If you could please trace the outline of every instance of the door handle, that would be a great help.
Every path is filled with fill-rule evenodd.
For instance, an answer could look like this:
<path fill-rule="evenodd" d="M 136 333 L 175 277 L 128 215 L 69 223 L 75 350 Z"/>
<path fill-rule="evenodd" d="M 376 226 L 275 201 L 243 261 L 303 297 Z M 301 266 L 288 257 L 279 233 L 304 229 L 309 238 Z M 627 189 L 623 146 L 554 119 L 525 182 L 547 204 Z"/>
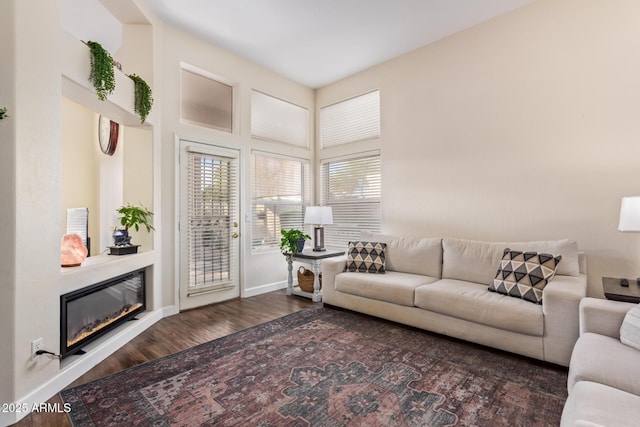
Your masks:
<path fill-rule="evenodd" d="M 233 238 L 235 239 L 239 237 L 239 234 L 236 232 L 235 231 L 232 235 L 232 239 Z"/>
<path fill-rule="evenodd" d="M 236 228 L 237 228 L 239 224 L 237 223 L 239 222 L 235 221 L 233 223 L 233 227 Z"/>

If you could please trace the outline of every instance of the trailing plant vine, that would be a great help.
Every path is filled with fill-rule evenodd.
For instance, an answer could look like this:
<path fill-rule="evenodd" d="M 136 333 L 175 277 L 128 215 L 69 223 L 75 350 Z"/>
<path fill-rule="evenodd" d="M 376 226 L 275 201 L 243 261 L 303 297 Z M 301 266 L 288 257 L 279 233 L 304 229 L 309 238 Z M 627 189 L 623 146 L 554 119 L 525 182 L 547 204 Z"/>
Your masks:
<path fill-rule="evenodd" d="M 108 95 L 109 95 L 115 90 L 115 76 L 113 64 L 113 59 L 109 53 L 97 42 L 89 41 L 86 44 L 88 45 L 91 51 L 91 68 L 89 80 L 91 81 L 97 93 L 98 99 L 102 101 L 106 100 Z"/>
<path fill-rule="evenodd" d="M 7 108 L 5 107 L 1 107 L 0 110 L 0 120 L 2 120 L 9 117 L 7 113 Z"/>
<path fill-rule="evenodd" d="M 139 76 L 135 74 L 128 75 L 134 82 L 135 89 L 134 110 L 140 117 L 142 125 L 143 124 L 152 108 L 153 102 L 152 91 L 148 84 Z"/>

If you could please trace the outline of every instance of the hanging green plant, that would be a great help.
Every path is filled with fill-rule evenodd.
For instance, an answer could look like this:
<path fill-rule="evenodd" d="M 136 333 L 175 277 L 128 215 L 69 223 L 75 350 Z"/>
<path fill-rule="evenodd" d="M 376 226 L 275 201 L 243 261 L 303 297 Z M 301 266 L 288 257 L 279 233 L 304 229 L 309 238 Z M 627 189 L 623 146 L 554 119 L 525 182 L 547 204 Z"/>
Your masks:
<path fill-rule="evenodd" d="M 144 123 L 148 115 L 152 108 L 153 102 L 152 91 L 148 84 L 139 76 L 135 74 L 128 75 L 134 82 L 135 90 L 134 111 L 140 116 L 141 124 Z"/>
<path fill-rule="evenodd" d="M 9 117 L 7 113 L 7 108 L 5 107 L 1 107 L 0 110 L 0 120 L 2 120 Z"/>
<path fill-rule="evenodd" d="M 108 95 L 109 95 L 115 90 L 115 76 L 113 64 L 113 59 L 109 53 L 97 42 L 89 41 L 86 44 L 88 45 L 91 51 L 91 68 L 89 80 L 91 81 L 97 93 L 98 99 L 102 101 L 106 100 Z"/>

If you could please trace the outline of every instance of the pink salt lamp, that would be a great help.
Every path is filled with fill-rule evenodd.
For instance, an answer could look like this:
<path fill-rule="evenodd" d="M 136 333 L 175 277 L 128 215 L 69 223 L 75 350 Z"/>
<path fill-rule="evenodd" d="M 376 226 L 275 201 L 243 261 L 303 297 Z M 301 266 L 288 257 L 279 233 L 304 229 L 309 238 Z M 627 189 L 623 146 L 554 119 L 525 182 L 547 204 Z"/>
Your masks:
<path fill-rule="evenodd" d="M 61 267 L 71 267 L 80 266 L 82 262 L 86 259 L 88 252 L 87 248 L 83 245 L 81 237 L 76 234 L 67 234 L 62 237 L 61 246 Z"/>

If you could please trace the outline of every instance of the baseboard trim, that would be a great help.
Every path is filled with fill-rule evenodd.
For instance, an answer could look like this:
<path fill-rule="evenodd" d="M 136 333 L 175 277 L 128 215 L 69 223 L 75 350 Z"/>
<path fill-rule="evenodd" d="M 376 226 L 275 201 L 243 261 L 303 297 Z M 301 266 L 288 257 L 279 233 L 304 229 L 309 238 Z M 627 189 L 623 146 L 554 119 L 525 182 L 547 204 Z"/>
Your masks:
<path fill-rule="evenodd" d="M 29 414 L 32 408 L 37 407 L 51 398 L 88 371 L 162 318 L 178 313 L 179 309 L 173 305 L 137 316 L 137 320 L 133 322 L 128 322 L 115 329 L 110 333 L 85 347 L 86 354 L 79 356 L 73 355 L 62 361 L 59 373 L 15 403 L 9 405 L 9 407 L 24 409 L 18 412 L 0 412 L 0 425 L 7 426 L 16 423 Z"/>
<path fill-rule="evenodd" d="M 286 281 L 280 281 L 282 282 L 277 282 L 247 289 L 243 289 L 241 297 L 244 298 L 255 296 L 266 293 L 272 292 L 277 290 L 284 289 L 288 286 Z"/>

